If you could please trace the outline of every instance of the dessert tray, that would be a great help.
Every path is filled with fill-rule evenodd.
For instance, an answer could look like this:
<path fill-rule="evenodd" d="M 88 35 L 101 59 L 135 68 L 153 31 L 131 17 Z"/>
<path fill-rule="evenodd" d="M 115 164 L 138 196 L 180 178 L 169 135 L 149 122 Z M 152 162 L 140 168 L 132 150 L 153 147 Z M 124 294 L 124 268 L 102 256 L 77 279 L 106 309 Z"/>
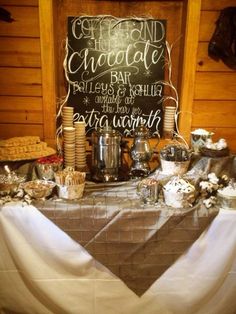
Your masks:
<path fill-rule="evenodd" d="M 54 149 L 48 146 L 46 142 L 41 141 L 38 136 L 24 136 L 20 137 L 14 137 L 4 140 L 0 140 L 0 160 L 5 162 L 10 161 L 17 161 L 32 160 L 52 155 L 56 153 Z"/>
<path fill-rule="evenodd" d="M 26 154 L 23 158 L 23 156 L 18 158 L 11 158 L 7 159 L 5 158 L 1 159 L 0 157 L 0 161 L 1 163 L 4 162 L 4 163 L 9 162 L 26 161 L 31 161 L 36 160 L 42 157 L 45 157 L 50 156 L 55 154 L 57 152 L 53 149 L 51 150 L 47 150 L 49 151 L 45 152 L 35 155 L 27 156 Z"/>

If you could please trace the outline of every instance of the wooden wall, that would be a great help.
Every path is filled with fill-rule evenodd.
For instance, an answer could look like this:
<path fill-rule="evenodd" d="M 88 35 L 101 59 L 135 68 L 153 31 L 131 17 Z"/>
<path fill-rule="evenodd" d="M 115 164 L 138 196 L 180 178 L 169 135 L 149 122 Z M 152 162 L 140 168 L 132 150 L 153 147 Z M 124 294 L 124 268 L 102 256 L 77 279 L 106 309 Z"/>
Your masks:
<path fill-rule="evenodd" d="M 38 0 L 0 0 L 0 6 L 10 11 L 15 21 L 11 23 L 0 21 L 0 138 L 5 138 L 14 136 L 33 135 L 38 135 L 44 139 L 44 123 L 43 118 L 42 95 L 41 61 L 40 44 L 40 38 L 39 17 Z"/>
<path fill-rule="evenodd" d="M 215 23 L 219 16 L 221 10 L 226 7 L 231 6 L 236 6 L 235 0 L 223 0 L 219 1 L 209 0 L 202 0 L 202 1 L 198 46 L 197 55 L 196 74 L 195 79 L 194 98 L 192 110 L 192 129 L 199 128 L 205 128 L 214 132 L 215 132 L 215 139 L 226 138 L 232 151 L 236 152 L 236 71 L 231 70 L 221 61 L 218 62 L 208 57 L 208 43 L 215 30 Z"/>
<path fill-rule="evenodd" d="M 0 5 L 11 12 L 15 22 L 11 23 L 0 21 L 0 138 L 23 135 L 38 135 L 52 145 L 54 141 L 55 126 L 55 94 L 51 90 L 55 87 L 52 82 L 54 75 L 52 62 L 54 57 L 51 48 L 48 34 L 51 29 L 48 20 L 52 21 L 52 17 L 48 16 L 51 11 L 47 6 L 52 2 L 48 0 L 0 0 Z M 222 137 L 226 138 L 232 151 L 236 153 L 236 141 L 235 137 L 236 125 L 236 73 L 228 68 L 222 63 L 210 59 L 207 54 L 208 42 L 215 29 L 215 22 L 221 10 L 225 7 L 235 5 L 235 0 L 224 0 L 220 1 L 208 0 L 201 0 L 199 31 L 199 39 L 195 40 L 196 33 L 192 35 L 193 30 L 189 29 L 188 38 L 194 40 L 191 44 L 193 57 L 185 59 L 197 70 L 183 77 L 181 95 L 181 109 L 183 113 L 180 125 L 184 135 L 197 128 L 205 128 L 215 132 L 215 139 Z M 114 5 L 109 7 L 110 1 L 99 1 L 99 7 L 106 3 L 108 13 L 114 14 Z M 141 1 L 125 1 L 129 7 L 134 6 L 137 11 Z M 200 0 L 191 0 L 193 10 L 197 4 Z M 88 1 L 83 1 L 87 12 L 89 9 Z M 196 12 L 191 15 L 198 19 L 197 7 Z M 59 0 L 56 2 L 63 4 L 64 0 Z M 59 86 L 64 84 L 60 79 Z M 191 26 L 191 18 L 188 25 Z M 183 86 L 187 87 L 183 91 Z M 61 43 L 57 42 L 55 46 Z M 196 64 L 194 61 L 196 56 Z"/>

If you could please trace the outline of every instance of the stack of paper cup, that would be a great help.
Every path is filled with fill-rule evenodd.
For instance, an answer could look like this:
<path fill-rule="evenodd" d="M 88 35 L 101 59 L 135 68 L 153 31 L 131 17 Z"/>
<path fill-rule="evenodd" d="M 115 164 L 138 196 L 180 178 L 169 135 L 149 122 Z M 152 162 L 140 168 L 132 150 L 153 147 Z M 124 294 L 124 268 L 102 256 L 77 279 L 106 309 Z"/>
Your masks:
<path fill-rule="evenodd" d="M 73 127 L 65 127 L 63 128 L 64 150 L 64 166 L 67 167 L 75 167 L 75 128 Z"/>
<path fill-rule="evenodd" d="M 62 113 L 62 126 L 63 128 L 68 127 L 73 127 L 73 120 L 74 108 L 72 107 L 65 106 L 64 108 L 63 106 Z"/>
<path fill-rule="evenodd" d="M 77 170 L 84 171 L 86 167 L 86 141 L 85 126 L 85 122 L 83 121 L 79 121 L 74 123 L 75 131 L 75 166 Z"/>
<path fill-rule="evenodd" d="M 171 133 L 174 131 L 175 118 L 176 108 L 171 106 L 166 106 L 164 109 L 164 117 L 163 128 L 164 132 Z"/>

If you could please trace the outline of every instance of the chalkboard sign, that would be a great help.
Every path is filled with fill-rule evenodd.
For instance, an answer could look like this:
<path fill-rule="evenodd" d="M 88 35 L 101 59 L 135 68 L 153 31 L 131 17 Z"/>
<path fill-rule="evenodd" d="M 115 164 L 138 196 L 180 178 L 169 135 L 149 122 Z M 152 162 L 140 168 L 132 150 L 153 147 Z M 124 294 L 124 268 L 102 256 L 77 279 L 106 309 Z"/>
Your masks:
<path fill-rule="evenodd" d="M 81 17 L 68 17 L 68 38 L 66 62 L 66 76 L 69 86 L 67 103 L 74 108 L 76 119 L 84 118 L 87 124 L 87 134 L 100 127 L 109 126 L 121 132 L 126 136 L 142 122 L 150 129 L 152 134 L 162 134 L 162 108 L 163 86 L 160 80 L 164 80 L 164 65 L 166 20 L 130 18 L 117 18 L 110 16 L 83 16 Z"/>

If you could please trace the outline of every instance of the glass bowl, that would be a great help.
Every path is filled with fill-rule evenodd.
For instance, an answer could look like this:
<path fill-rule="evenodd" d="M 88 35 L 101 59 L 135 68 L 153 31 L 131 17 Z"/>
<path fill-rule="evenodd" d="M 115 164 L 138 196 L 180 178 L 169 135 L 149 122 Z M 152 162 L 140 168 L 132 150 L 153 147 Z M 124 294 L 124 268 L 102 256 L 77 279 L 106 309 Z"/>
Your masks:
<path fill-rule="evenodd" d="M 38 177 L 41 180 L 54 180 L 55 176 L 54 178 L 55 171 L 56 172 L 63 169 L 63 158 L 59 156 L 54 155 L 54 156 L 45 157 L 39 158 L 36 162 L 36 169 Z"/>
<path fill-rule="evenodd" d="M 153 178 L 145 178 L 139 182 L 136 189 L 137 193 L 137 194 L 140 198 L 145 204 L 154 204 L 158 202 L 160 189 L 161 189 L 160 186 L 159 181 L 158 181 Z"/>
<path fill-rule="evenodd" d="M 34 180 L 32 181 L 28 181 L 24 183 L 21 184 L 21 186 L 25 192 L 26 193 L 31 197 L 35 199 L 44 199 L 51 195 L 53 190 L 56 185 L 55 182 L 42 180 Z"/>
<path fill-rule="evenodd" d="M 7 174 L 0 174 L 0 196 L 10 195 L 14 194 L 17 190 L 19 186 L 19 185 L 25 181 L 25 176 L 19 176 L 14 173 L 11 173 L 11 175 Z"/>

